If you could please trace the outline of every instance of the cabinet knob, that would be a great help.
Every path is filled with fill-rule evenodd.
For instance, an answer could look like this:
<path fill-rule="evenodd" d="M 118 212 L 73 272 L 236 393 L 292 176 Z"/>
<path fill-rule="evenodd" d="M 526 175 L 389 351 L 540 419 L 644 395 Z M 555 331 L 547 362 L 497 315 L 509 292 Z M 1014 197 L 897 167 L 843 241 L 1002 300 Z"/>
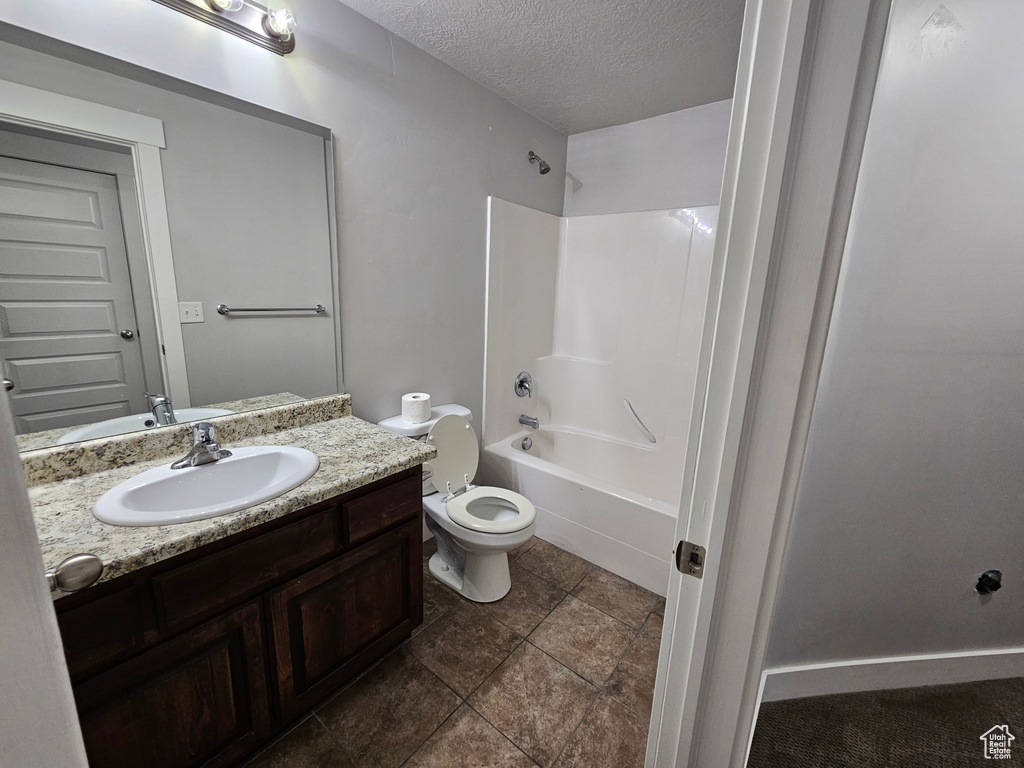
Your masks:
<path fill-rule="evenodd" d="M 76 554 L 65 559 L 45 575 L 51 590 L 60 590 L 66 592 L 78 591 L 94 584 L 102 574 L 104 567 L 100 558 L 92 554 Z"/>

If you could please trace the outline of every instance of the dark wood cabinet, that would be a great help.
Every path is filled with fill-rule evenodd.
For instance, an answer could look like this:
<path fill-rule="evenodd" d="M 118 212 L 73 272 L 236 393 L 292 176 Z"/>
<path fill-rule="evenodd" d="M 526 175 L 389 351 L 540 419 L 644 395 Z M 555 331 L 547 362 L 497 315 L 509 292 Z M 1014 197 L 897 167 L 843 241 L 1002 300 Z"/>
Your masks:
<path fill-rule="evenodd" d="M 419 555 L 422 536 L 418 520 L 377 537 L 361 547 L 291 581 L 266 595 L 277 703 L 283 718 L 287 720 L 306 710 L 317 700 L 407 636 L 422 620 L 422 568 Z"/>
<path fill-rule="evenodd" d="M 228 766 L 266 739 L 271 727 L 259 604 L 250 603 L 183 636 L 160 645 L 134 659 L 92 679 L 75 689 L 82 730 L 90 768 L 163 768 Z"/>
<path fill-rule="evenodd" d="M 268 738 L 407 637 L 422 620 L 422 556 L 420 472 L 418 467 L 57 601 L 56 608 L 91 767 L 217 768 L 236 764 Z"/>

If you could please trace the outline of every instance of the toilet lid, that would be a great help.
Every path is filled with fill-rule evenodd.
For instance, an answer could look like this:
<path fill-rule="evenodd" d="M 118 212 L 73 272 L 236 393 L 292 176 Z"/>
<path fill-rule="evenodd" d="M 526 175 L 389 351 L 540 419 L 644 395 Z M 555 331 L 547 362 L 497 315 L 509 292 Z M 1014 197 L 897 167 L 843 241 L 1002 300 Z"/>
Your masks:
<path fill-rule="evenodd" d="M 466 486 L 465 474 L 472 480 L 478 467 L 479 449 L 476 434 L 466 419 L 457 415 L 446 415 L 437 421 L 428 433 L 427 444 L 436 448 L 439 455 L 430 461 L 433 474 L 431 481 L 438 492 L 445 493 L 449 481 L 453 492 Z"/>

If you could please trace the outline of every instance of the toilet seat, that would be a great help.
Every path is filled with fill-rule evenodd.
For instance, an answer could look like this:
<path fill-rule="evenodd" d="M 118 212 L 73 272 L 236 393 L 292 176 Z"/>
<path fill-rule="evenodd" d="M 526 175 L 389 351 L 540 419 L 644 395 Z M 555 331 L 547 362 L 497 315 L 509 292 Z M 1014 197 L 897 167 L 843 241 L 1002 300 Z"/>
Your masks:
<path fill-rule="evenodd" d="M 460 415 L 450 414 L 442 417 L 431 427 L 426 440 L 438 450 L 438 456 L 431 461 L 432 482 L 443 497 L 449 487 L 453 493 L 459 492 L 444 503 L 445 512 L 452 522 L 463 528 L 484 533 L 500 534 L 520 531 L 532 525 L 537 515 L 533 504 L 523 496 L 511 490 L 496 487 L 478 486 L 463 490 L 475 475 L 479 460 L 479 448 L 476 435 L 468 421 Z"/>
<path fill-rule="evenodd" d="M 536 518 L 536 511 L 534 505 L 522 495 L 510 490 L 496 487 L 478 486 L 447 501 L 445 505 L 445 510 L 452 521 L 461 527 L 485 533 L 510 533 L 522 530 L 533 524 Z"/>

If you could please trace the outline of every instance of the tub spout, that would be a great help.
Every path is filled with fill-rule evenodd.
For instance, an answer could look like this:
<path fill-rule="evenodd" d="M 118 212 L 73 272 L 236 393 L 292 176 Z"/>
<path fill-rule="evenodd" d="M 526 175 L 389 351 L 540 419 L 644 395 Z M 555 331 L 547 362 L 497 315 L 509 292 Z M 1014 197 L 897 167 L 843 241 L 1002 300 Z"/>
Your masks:
<path fill-rule="evenodd" d="M 524 414 L 519 416 L 519 424 L 527 426 L 533 429 L 539 429 L 539 421 L 537 417 L 531 417 Z"/>

